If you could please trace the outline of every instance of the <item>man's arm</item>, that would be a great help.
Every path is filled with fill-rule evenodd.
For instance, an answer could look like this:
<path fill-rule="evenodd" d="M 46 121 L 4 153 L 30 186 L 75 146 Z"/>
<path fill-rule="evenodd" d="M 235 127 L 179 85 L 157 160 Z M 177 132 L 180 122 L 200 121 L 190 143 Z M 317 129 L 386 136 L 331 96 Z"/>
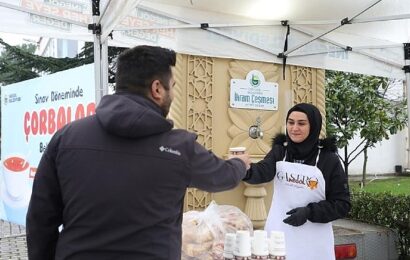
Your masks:
<path fill-rule="evenodd" d="M 199 143 L 195 142 L 193 152 L 190 158 L 191 165 L 189 174 L 191 178 L 190 187 L 194 187 L 211 192 L 217 192 L 235 188 L 245 176 L 246 170 L 249 166 L 250 160 L 248 155 L 244 155 L 239 158 L 234 158 L 227 160 L 220 159 L 214 154 L 203 147 Z"/>

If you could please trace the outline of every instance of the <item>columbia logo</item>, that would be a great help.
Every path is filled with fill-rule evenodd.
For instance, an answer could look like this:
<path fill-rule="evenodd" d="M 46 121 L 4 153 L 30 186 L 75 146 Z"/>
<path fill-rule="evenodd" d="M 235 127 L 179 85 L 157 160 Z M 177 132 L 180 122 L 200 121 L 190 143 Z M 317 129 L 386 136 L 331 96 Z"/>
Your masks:
<path fill-rule="evenodd" d="M 172 149 L 172 148 L 162 146 L 158 148 L 161 152 L 165 152 L 173 154 L 180 156 L 181 156 L 181 153 L 177 150 Z"/>

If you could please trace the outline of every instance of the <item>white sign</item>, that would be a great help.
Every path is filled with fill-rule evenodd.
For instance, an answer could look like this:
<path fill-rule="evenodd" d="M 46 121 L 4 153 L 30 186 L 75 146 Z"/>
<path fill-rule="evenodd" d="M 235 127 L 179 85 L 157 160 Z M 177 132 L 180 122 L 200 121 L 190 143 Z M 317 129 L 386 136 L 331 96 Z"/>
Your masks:
<path fill-rule="evenodd" d="M 251 70 L 247 75 L 245 80 L 239 79 L 231 79 L 230 90 L 230 106 L 234 108 L 258 109 L 263 110 L 278 110 L 278 83 L 265 82 L 265 78 L 261 72 L 256 70 Z"/>
<path fill-rule="evenodd" d="M 1 155 L 2 162 L 1 166 L 0 191 L 0 218 L 19 224 L 24 225 L 34 177 L 40 159 L 52 135 L 63 126 L 73 121 L 95 113 L 94 65 L 91 64 L 84 66 L 26 81 L 1 87 L 1 126 L 2 130 Z"/>

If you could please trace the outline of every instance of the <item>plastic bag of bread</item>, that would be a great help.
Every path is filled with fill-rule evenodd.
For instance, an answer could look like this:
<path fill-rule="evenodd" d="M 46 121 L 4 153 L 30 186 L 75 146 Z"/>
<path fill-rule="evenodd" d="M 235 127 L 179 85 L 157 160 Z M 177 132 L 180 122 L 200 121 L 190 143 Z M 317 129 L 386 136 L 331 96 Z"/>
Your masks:
<path fill-rule="evenodd" d="M 188 211 L 183 214 L 182 231 L 182 260 L 192 260 L 197 259 L 206 260 L 223 259 L 223 248 L 224 238 L 226 233 L 234 233 L 238 230 L 247 230 L 251 232 L 253 231 L 252 223 L 247 215 L 238 208 L 230 205 L 217 205 L 213 200 L 204 211 Z"/>

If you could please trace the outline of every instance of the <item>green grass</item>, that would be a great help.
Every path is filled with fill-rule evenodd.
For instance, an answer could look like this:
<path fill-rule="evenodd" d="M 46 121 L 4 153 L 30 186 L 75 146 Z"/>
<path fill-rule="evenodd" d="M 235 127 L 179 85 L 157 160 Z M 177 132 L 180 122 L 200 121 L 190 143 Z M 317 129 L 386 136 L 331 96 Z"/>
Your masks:
<path fill-rule="evenodd" d="M 379 179 L 371 180 L 367 180 L 365 187 L 363 189 L 367 192 L 375 193 L 386 192 L 390 192 L 393 194 L 397 194 L 410 195 L 410 177 L 395 177 L 397 178 Z M 349 181 L 350 189 L 353 191 L 360 191 L 360 181 Z"/>

